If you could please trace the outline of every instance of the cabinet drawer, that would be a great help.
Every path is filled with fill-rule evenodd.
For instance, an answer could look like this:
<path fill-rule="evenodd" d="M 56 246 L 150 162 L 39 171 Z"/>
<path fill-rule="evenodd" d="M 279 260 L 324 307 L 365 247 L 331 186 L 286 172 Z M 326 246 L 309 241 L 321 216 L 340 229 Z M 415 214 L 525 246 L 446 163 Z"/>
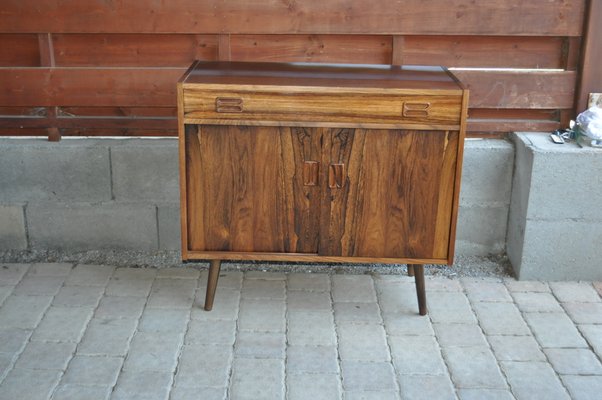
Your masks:
<path fill-rule="evenodd" d="M 461 96 L 449 95 L 407 95 L 372 93 L 322 93 L 226 90 L 209 90 L 198 87 L 184 87 L 183 95 L 184 117 L 192 119 L 237 121 L 294 121 L 332 122 L 432 125 L 436 124 L 459 125 L 461 112 Z"/>

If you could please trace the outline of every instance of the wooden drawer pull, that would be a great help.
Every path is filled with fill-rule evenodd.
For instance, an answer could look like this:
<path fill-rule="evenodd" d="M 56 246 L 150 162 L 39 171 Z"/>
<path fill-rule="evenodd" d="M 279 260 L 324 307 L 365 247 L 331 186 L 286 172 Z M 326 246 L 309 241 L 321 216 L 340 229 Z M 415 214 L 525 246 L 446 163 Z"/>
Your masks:
<path fill-rule="evenodd" d="M 429 112 L 431 105 L 430 103 L 421 103 L 405 102 L 403 105 L 403 109 L 402 113 L 403 117 L 409 117 L 407 118 L 418 117 L 424 117 L 429 118 Z"/>
<path fill-rule="evenodd" d="M 216 97 L 216 112 L 225 113 L 239 113 L 243 112 L 243 99 L 239 98 L 234 98 Z"/>
<path fill-rule="evenodd" d="M 305 161 L 303 168 L 303 178 L 304 186 L 317 186 L 319 179 L 319 162 L 315 161 Z"/>
<path fill-rule="evenodd" d="M 344 172 L 345 167 L 343 163 L 337 163 L 335 164 L 330 164 L 329 169 L 329 187 L 332 189 L 339 188 L 343 188 L 345 179 L 344 180 L 345 170 Z"/>

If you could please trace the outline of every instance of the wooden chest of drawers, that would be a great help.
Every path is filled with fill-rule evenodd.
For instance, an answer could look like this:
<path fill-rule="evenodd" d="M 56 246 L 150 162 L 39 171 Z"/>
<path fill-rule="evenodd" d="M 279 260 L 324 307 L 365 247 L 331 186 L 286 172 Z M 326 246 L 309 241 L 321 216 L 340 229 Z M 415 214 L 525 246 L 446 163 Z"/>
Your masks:
<path fill-rule="evenodd" d="M 344 65 L 214 62 L 195 62 L 178 83 L 182 236 L 182 256 L 184 260 L 212 259 L 205 308 L 211 309 L 221 260 L 268 260 L 291 261 L 407 263 L 415 273 L 421 315 L 426 313 L 423 273 L 423 263 L 452 264 L 468 93 L 447 70 L 437 67 L 360 66 Z"/>

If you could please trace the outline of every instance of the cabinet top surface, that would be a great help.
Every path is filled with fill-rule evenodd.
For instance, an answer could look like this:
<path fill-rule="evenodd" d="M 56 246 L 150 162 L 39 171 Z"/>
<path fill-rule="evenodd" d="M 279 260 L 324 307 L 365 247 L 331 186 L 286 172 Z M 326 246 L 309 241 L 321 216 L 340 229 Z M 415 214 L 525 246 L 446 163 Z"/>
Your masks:
<path fill-rule="evenodd" d="M 425 66 L 362 65 L 344 64 L 286 63 L 221 62 L 212 62 L 196 61 L 182 78 L 180 82 L 186 85 L 251 85 L 293 87 L 313 87 L 391 89 L 430 90 L 462 90 L 462 86 L 453 76 L 450 72 L 441 67 Z"/>

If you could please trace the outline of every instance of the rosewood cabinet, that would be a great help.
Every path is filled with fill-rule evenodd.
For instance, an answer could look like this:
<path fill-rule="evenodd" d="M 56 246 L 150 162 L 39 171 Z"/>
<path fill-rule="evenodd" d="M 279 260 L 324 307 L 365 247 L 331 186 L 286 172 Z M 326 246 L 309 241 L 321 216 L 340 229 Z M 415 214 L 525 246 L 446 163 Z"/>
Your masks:
<path fill-rule="evenodd" d="M 468 94 L 448 71 L 438 67 L 418 67 L 216 62 L 195 62 L 178 84 L 182 233 L 182 256 L 184 260 L 210 259 L 211 263 L 205 308 L 211 310 L 221 260 L 263 260 L 337 262 L 406 263 L 415 275 L 420 314 L 426 314 L 423 263 L 451 264 L 453 260 L 455 231 Z"/>

